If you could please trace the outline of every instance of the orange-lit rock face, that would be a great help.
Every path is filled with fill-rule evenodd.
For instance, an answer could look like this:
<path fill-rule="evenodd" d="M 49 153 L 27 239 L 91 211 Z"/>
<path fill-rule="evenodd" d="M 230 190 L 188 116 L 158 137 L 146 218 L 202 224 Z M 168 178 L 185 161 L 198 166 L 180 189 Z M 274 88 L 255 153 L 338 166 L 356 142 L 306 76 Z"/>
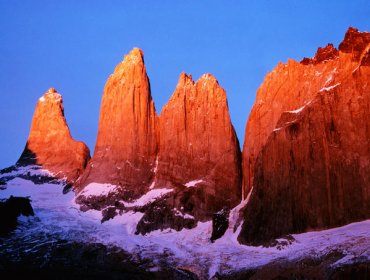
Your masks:
<path fill-rule="evenodd" d="M 370 175 L 369 149 L 370 129 L 369 125 L 370 113 L 370 68 L 367 62 L 370 41 L 369 33 L 362 33 L 349 29 L 342 44 L 345 52 L 339 50 L 339 56 L 321 63 L 303 65 L 290 60 L 287 65 L 278 65 L 276 69 L 267 76 L 257 95 L 257 100 L 247 125 L 243 157 L 243 163 L 245 178 L 245 185 L 247 189 L 253 184 L 253 191 L 244 215 L 245 220 L 239 238 L 242 243 L 261 243 L 285 234 L 342 225 L 353 221 L 370 218 Z M 355 38 L 352 42 L 349 38 Z"/>
<path fill-rule="evenodd" d="M 98 134 L 94 154 L 79 184 L 85 185 L 91 182 L 108 183 L 124 186 L 139 192 L 146 188 L 153 178 L 153 171 L 157 149 L 157 142 L 156 127 L 157 117 L 153 101 L 150 92 L 150 87 L 144 63 L 142 51 L 136 48 L 131 51 L 117 67 L 109 78 L 105 86 L 101 107 Z"/>
<path fill-rule="evenodd" d="M 290 59 L 287 64 L 280 64 L 270 73 L 265 78 L 263 83 L 257 92 L 256 100 L 247 123 L 244 142 L 242 160 L 243 176 L 243 186 L 246 195 L 253 185 L 254 169 L 254 163 L 261 149 L 276 126 L 281 114 L 285 111 L 296 110 L 311 101 L 322 88 L 329 87 L 348 78 L 359 64 L 360 56 L 362 65 L 367 65 L 369 60 L 368 56 L 369 50 L 368 45 L 370 42 L 369 33 L 360 33 L 356 29 L 350 28 L 347 32 L 344 40 L 340 45 L 343 50 L 337 55 L 330 45 L 318 51 L 314 59 L 310 59 L 316 63 L 308 63 L 307 59 L 299 63 Z M 353 49 L 355 52 L 347 52 Z M 361 51 L 361 55 L 357 54 Z"/>
<path fill-rule="evenodd" d="M 38 164 L 49 170 L 58 178 L 66 178 L 69 182 L 74 182 L 84 169 L 90 157 L 89 150 L 83 142 L 73 140 L 66 122 L 64 115 L 64 110 L 61 95 L 57 93 L 54 88 L 50 88 L 38 101 L 33 118 L 30 132 L 26 147 L 22 155 L 18 161 L 18 164 Z"/>
<path fill-rule="evenodd" d="M 160 140 L 157 171 L 156 176 L 156 186 L 171 186 L 184 185 L 192 180 L 198 182 L 194 187 L 188 188 L 188 192 L 195 192 L 190 195 L 200 201 L 194 202 L 194 208 L 201 209 L 209 214 L 226 207 L 234 206 L 240 199 L 241 182 L 240 159 L 240 152 L 237 138 L 229 116 L 226 94 L 224 89 L 220 87 L 216 79 L 211 74 L 205 74 L 194 84 L 192 78 L 183 73 L 180 77 L 178 84 L 169 102 L 164 106 L 160 115 Z"/>

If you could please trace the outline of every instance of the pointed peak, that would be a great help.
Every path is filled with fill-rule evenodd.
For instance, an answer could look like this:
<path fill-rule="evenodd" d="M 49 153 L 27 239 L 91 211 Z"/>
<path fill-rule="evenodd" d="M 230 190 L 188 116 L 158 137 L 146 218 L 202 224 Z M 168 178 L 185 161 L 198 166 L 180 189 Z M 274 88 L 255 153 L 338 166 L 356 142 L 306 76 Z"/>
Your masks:
<path fill-rule="evenodd" d="M 142 50 L 136 47 L 129 52 L 129 54 L 125 55 L 124 56 L 124 62 L 129 63 L 135 63 L 135 64 L 139 62 L 143 62 L 144 56 L 144 54 Z"/>
<path fill-rule="evenodd" d="M 199 83 L 206 84 L 217 84 L 218 86 L 218 82 L 217 80 L 213 75 L 209 73 L 206 73 L 204 74 L 198 79 L 197 84 Z"/>
<path fill-rule="evenodd" d="M 351 34 L 356 34 L 361 33 L 357 28 L 350 26 L 347 30 L 345 34 L 345 36 L 347 36 Z"/>
<path fill-rule="evenodd" d="M 135 47 L 130 51 L 129 55 L 134 55 L 142 57 L 144 57 L 144 53 L 143 52 L 140 48 L 136 47 Z"/>
<path fill-rule="evenodd" d="M 329 60 L 331 60 L 337 58 L 339 55 L 339 51 L 333 46 L 334 45 L 330 43 L 326 45 L 328 46 L 322 47 L 324 48 L 319 47 L 315 55 L 314 60 L 314 64 L 315 64 Z"/>
<path fill-rule="evenodd" d="M 196 83 L 196 87 L 198 92 L 203 92 L 203 93 L 213 97 L 217 98 L 221 97 L 222 99 L 226 98 L 226 93 L 224 89 L 220 86 L 217 80 L 212 74 L 208 73 L 206 73 L 199 78 Z"/>
<path fill-rule="evenodd" d="M 57 92 L 55 88 L 51 87 L 45 92 L 43 96 L 39 98 L 39 101 L 42 102 L 48 101 L 49 102 L 61 102 L 62 100 L 62 96 Z"/>
<path fill-rule="evenodd" d="M 55 88 L 51 87 L 52 88 L 49 88 L 47 92 L 50 93 L 57 93 L 57 90 Z"/>
<path fill-rule="evenodd" d="M 144 54 L 142 50 L 138 48 L 133 48 L 129 53 L 124 55 L 124 59 L 117 65 L 114 71 L 113 76 L 116 75 L 116 79 L 118 77 L 120 80 L 123 73 L 128 71 L 132 71 L 132 70 L 137 68 L 137 66 L 140 70 L 141 68 L 145 68 L 144 61 Z"/>
<path fill-rule="evenodd" d="M 180 75 L 179 80 L 177 86 L 183 86 L 189 84 L 193 85 L 194 83 L 193 78 L 192 80 L 192 76 L 191 74 L 187 74 L 184 72 L 183 71 Z"/>

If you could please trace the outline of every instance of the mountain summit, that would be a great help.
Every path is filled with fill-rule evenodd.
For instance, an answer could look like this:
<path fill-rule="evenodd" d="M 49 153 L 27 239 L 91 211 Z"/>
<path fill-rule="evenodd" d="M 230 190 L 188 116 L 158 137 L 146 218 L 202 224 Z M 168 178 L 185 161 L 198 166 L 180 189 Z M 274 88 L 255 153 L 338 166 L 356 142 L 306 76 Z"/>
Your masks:
<path fill-rule="evenodd" d="M 159 150 L 154 171 L 155 179 L 151 186 L 153 192 L 165 189 L 167 193 L 146 206 L 144 215 L 137 225 L 137 232 L 144 234 L 153 230 L 171 228 L 178 230 L 195 227 L 198 221 L 204 221 L 211 220 L 214 215 L 224 209 L 226 213 L 240 202 L 241 181 L 240 158 L 239 144 L 229 116 L 226 93 L 211 74 L 205 74 L 195 84 L 190 75 L 182 73 L 175 90 L 169 101 L 163 108 L 159 118 Z"/>
<path fill-rule="evenodd" d="M 186 185 L 194 181 L 192 188 L 187 188 L 189 198 L 187 203 L 194 204 L 194 212 L 198 212 L 201 208 L 208 216 L 224 207 L 233 207 L 240 201 L 241 180 L 239 143 L 229 115 L 226 92 L 219 84 L 215 77 L 210 74 L 204 74 L 195 84 L 190 76 L 182 72 L 175 90 L 168 103 L 164 106 L 160 115 L 160 145 L 158 159 L 158 170 L 156 174 L 156 185 L 165 185 L 169 186 Z"/>
<path fill-rule="evenodd" d="M 26 146 L 16 165 L 25 165 L 34 164 L 39 165 L 52 172 L 55 177 L 66 180 L 73 183 L 82 173 L 90 157 L 89 149 L 83 142 L 73 140 L 70 133 L 64 114 L 64 110 L 62 97 L 54 88 L 50 88 L 38 101 L 35 110 L 29 135 Z"/>
<path fill-rule="evenodd" d="M 84 174 L 79 182 L 80 190 L 90 183 L 106 183 L 119 186 L 129 192 L 134 197 L 145 192 L 153 178 L 153 171 L 157 150 L 157 116 L 150 91 L 150 86 L 144 63 L 143 53 L 139 48 L 134 48 L 115 69 L 113 74 L 109 78 L 105 86 L 101 106 L 98 132 L 96 144 L 93 156 Z"/>

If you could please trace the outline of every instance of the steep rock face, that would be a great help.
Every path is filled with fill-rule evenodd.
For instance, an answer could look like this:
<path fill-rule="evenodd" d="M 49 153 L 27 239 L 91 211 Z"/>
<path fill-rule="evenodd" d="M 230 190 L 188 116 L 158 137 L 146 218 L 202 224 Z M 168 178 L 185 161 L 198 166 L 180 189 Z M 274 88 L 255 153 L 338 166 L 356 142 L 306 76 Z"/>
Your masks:
<path fill-rule="evenodd" d="M 206 73 L 195 84 L 190 76 L 182 73 L 177 86 L 171 98 L 162 110 L 160 117 L 160 140 L 155 179 L 155 187 L 171 187 L 176 189 L 170 202 L 176 208 L 199 219 L 210 219 L 214 213 L 224 208 L 230 208 L 236 205 L 240 200 L 241 183 L 240 152 L 237 138 L 229 116 L 226 94 L 212 75 Z"/>
<path fill-rule="evenodd" d="M 115 69 L 113 74 L 109 78 L 105 86 L 101 106 L 98 134 L 94 154 L 84 174 L 79 182 L 79 190 L 92 182 L 113 184 L 121 187 L 130 193 L 131 198 L 141 194 L 146 190 L 153 178 L 153 171 L 157 150 L 157 135 L 156 128 L 157 116 L 151 95 L 149 80 L 146 73 L 142 51 L 135 47 Z"/>
<path fill-rule="evenodd" d="M 55 177 L 66 180 L 73 183 L 83 171 L 90 157 L 90 153 L 88 148 L 83 142 L 73 140 L 64 116 L 64 108 L 61 96 L 54 88 L 50 88 L 38 101 L 33 118 L 30 132 L 26 146 L 16 165 L 24 165 L 35 164 L 40 165 L 53 173 Z"/>
<path fill-rule="evenodd" d="M 290 60 L 287 65 L 280 65 L 267 77 L 258 92 L 257 100 L 248 123 L 243 158 L 246 188 L 253 184 L 253 189 L 249 203 L 244 212 L 244 222 L 239 238 L 240 243 L 260 244 L 285 234 L 337 226 L 370 217 L 370 165 L 369 158 L 370 142 L 369 112 L 370 86 L 370 70 L 365 59 L 369 51 L 369 33 L 362 33 L 349 29 L 341 46 L 346 51 L 339 51 L 339 56 L 318 64 L 299 64 Z"/>
<path fill-rule="evenodd" d="M 361 58 L 360 64 L 364 66 L 369 62 L 369 49 L 368 45 L 370 42 L 369 33 L 364 32 L 362 33 L 353 28 L 349 28 L 345 36 L 344 40 L 340 45 L 340 56 L 330 43 L 326 48 L 320 48 L 313 59 L 305 59 L 300 63 L 290 59 L 287 64 L 280 63 L 272 72 L 268 73 L 257 92 L 256 101 L 253 107 L 246 126 L 245 137 L 242 156 L 243 182 L 244 198 L 253 185 L 254 171 L 254 163 L 261 149 L 274 129 L 281 115 L 285 111 L 290 111 L 301 107 L 308 103 L 323 88 L 335 85 L 337 81 L 345 80 L 359 64 Z"/>

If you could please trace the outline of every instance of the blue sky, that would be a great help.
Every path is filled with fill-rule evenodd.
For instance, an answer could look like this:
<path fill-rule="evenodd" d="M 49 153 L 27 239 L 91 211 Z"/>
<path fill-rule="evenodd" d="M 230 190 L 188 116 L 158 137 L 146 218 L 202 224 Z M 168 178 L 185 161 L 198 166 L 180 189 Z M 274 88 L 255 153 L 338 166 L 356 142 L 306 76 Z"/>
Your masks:
<path fill-rule="evenodd" d="M 195 81 L 204 73 L 212 73 L 227 92 L 231 117 L 241 143 L 243 143 L 245 124 L 254 101 L 256 92 L 266 73 L 272 70 L 279 61 L 286 62 L 289 57 L 300 61 L 304 56 L 313 56 L 317 48 L 331 42 L 337 47 L 349 26 L 370 31 L 370 0 L 340 1 L 204 1 L 36 1 L 0 1 L 0 129 L 1 133 L 0 148 L 0 169 L 16 162 L 25 145 L 37 99 L 50 87 L 54 87 L 64 96 L 65 114 L 73 137 L 86 142 L 92 151 L 95 145 L 101 97 L 105 82 L 116 66 L 133 47 L 139 47 L 144 51 L 147 70 L 151 82 L 152 94 L 158 114 L 173 93 L 180 73 L 184 71 L 193 75 Z"/>

